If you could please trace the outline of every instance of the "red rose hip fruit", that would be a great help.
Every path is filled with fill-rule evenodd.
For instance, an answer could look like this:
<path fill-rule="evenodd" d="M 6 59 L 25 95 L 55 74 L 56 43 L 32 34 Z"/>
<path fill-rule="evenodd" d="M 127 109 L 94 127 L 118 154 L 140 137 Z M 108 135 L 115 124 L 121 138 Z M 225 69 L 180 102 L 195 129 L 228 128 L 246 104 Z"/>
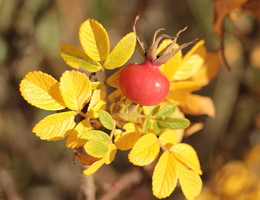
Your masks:
<path fill-rule="evenodd" d="M 170 84 L 167 78 L 159 71 L 158 66 L 150 61 L 146 61 L 141 64 L 131 64 L 125 67 L 120 74 L 119 82 L 120 88 L 122 92 L 127 98 L 136 103 L 142 105 L 151 106 L 156 105 L 163 101 L 169 92 Z"/>

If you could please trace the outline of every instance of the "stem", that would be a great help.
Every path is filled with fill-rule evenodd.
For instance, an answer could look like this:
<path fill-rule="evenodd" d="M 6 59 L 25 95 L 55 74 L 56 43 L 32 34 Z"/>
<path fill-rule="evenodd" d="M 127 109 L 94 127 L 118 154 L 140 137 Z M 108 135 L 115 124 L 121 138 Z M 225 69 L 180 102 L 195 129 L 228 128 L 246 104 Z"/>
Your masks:
<path fill-rule="evenodd" d="M 78 110 L 77 113 L 78 114 L 83 117 L 86 118 L 87 118 L 87 115 L 83 112 L 80 110 Z"/>
<path fill-rule="evenodd" d="M 111 129 L 110 137 L 111 142 L 112 141 L 114 133 L 116 129 L 116 121 L 114 119 L 114 126 L 112 130 Z"/>

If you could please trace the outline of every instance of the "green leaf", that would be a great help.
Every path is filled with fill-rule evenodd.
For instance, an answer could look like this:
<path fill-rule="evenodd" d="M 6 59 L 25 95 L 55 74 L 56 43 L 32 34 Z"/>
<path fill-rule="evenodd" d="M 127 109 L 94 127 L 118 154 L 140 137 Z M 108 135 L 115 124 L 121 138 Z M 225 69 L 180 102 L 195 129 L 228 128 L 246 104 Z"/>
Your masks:
<path fill-rule="evenodd" d="M 107 111 L 101 110 L 98 112 L 99 118 L 99 119 L 101 123 L 106 129 L 111 130 L 114 128 L 114 123 L 115 123 L 112 117 Z"/>
<path fill-rule="evenodd" d="M 164 106 L 156 115 L 156 118 L 167 117 L 171 117 L 174 113 L 176 110 L 176 106 L 174 105 L 168 105 Z"/>
<path fill-rule="evenodd" d="M 107 58 L 104 64 L 104 67 L 107 69 L 114 69 L 118 67 L 123 66 L 130 58 L 134 52 L 136 43 L 136 36 L 134 32 L 128 34 L 119 41 L 119 42 L 114 48 Z"/>
<path fill-rule="evenodd" d="M 160 109 L 160 105 L 154 105 L 156 106 L 151 106 L 149 115 L 152 116 L 153 116 L 158 113 L 159 109 Z"/>
<path fill-rule="evenodd" d="M 92 59 L 87 56 L 87 54 L 80 49 L 71 45 L 67 44 L 62 44 L 60 47 L 60 54 L 64 61 L 70 66 L 77 69 L 83 68 L 90 72 L 95 72 L 99 71 L 102 67 L 101 66 L 98 62 L 92 61 Z"/>
<path fill-rule="evenodd" d="M 147 129 L 149 129 L 151 124 L 149 119 L 147 118 L 146 118 L 143 124 L 142 131 L 143 133 L 147 133 Z"/>
<path fill-rule="evenodd" d="M 159 134 L 163 132 L 162 131 L 165 129 L 159 126 L 157 121 L 154 121 L 153 124 L 153 132 L 157 135 L 161 135 Z"/>
<path fill-rule="evenodd" d="M 90 155 L 97 158 L 101 158 L 105 156 L 108 151 L 108 143 L 100 141 L 92 140 L 91 140 L 87 142 L 86 143 L 84 146 L 85 151 Z"/>
<path fill-rule="evenodd" d="M 172 129 L 183 129 L 187 128 L 190 124 L 189 120 L 184 118 L 165 118 L 167 119 L 163 119 L 157 120 L 158 124 L 162 127 Z"/>
<path fill-rule="evenodd" d="M 81 139 L 88 140 L 93 140 L 98 141 L 109 142 L 110 140 L 109 136 L 104 132 L 103 131 L 95 130 L 91 130 L 89 131 L 88 131 L 85 133 L 81 135 L 80 136 Z"/>

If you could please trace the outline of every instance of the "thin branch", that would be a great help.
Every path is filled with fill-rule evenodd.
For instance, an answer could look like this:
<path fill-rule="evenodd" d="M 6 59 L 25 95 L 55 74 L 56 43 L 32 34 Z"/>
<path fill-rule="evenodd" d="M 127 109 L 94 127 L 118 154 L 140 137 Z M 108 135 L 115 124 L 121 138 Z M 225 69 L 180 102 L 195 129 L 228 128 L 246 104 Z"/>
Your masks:
<path fill-rule="evenodd" d="M 122 176 L 109 190 L 104 196 L 99 199 L 102 200 L 112 200 L 116 198 L 120 193 L 121 192 L 126 189 L 132 187 L 130 186 L 136 185 L 140 183 L 143 177 L 142 173 L 137 169 L 135 169 L 130 172 Z"/>

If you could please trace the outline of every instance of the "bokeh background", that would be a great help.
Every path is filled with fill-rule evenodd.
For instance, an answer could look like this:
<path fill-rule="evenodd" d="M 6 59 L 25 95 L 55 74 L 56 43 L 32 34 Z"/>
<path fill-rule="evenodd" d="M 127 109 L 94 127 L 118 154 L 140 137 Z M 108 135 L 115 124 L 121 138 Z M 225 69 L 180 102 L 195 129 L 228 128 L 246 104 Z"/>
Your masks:
<path fill-rule="evenodd" d="M 41 70 L 57 78 L 68 68 L 59 56 L 59 46 L 62 42 L 79 46 L 78 35 L 78 28 L 81 23 L 88 18 L 94 18 L 104 25 L 109 34 L 112 46 L 124 35 L 132 30 L 132 26 L 136 15 L 140 13 L 141 17 L 137 27 L 140 38 L 144 41 L 149 42 L 154 31 L 162 27 L 166 28 L 168 34 L 174 35 L 185 26 L 190 27 L 181 35 L 180 42 L 190 41 L 195 38 L 204 39 L 208 50 L 212 51 L 220 48 L 220 39 L 213 31 L 213 4 L 211 0 L 106 0 L 0 0 L 0 200 L 91 200 L 98 199 L 109 200 L 116 193 L 116 199 L 133 200 L 155 199 L 151 192 L 151 177 L 139 171 L 135 171 L 135 167 L 128 163 L 126 154 L 121 153 L 111 166 L 105 166 L 92 177 L 87 180 L 82 173 L 82 167 L 77 163 L 72 166 L 72 150 L 64 148 L 64 141 L 52 142 L 42 141 L 31 132 L 32 126 L 49 113 L 33 107 L 26 103 L 21 96 L 19 90 L 19 83 L 28 71 Z M 239 171 L 230 183 L 231 193 L 221 199 L 238 199 L 235 195 L 241 194 L 241 188 L 250 187 L 251 182 L 247 179 L 238 186 L 237 181 L 249 176 L 260 177 L 260 151 L 257 146 L 260 142 L 260 24 L 258 18 L 239 9 L 230 14 L 230 19 L 225 21 L 225 55 L 233 71 L 222 67 L 219 74 L 212 82 L 199 93 L 212 97 L 216 107 L 216 117 L 212 119 L 205 116 L 189 117 L 193 122 L 205 122 L 204 129 L 184 140 L 195 148 L 198 153 L 204 173 L 202 177 L 207 191 L 200 199 L 214 199 L 216 194 L 220 194 L 222 184 L 231 172 Z M 256 152 L 251 160 L 254 164 L 254 173 L 242 174 L 239 167 L 247 168 L 246 161 L 248 153 L 253 147 Z M 184 198 L 178 188 L 169 199 L 183 200 Z M 235 161 L 239 163 L 230 168 L 226 173 L 222 167 Z M 141 57 L 135 54 L 133 59 L 137 60 Z M 246 199 L 259 199 L 254 193 L 252 198 Z"/>

